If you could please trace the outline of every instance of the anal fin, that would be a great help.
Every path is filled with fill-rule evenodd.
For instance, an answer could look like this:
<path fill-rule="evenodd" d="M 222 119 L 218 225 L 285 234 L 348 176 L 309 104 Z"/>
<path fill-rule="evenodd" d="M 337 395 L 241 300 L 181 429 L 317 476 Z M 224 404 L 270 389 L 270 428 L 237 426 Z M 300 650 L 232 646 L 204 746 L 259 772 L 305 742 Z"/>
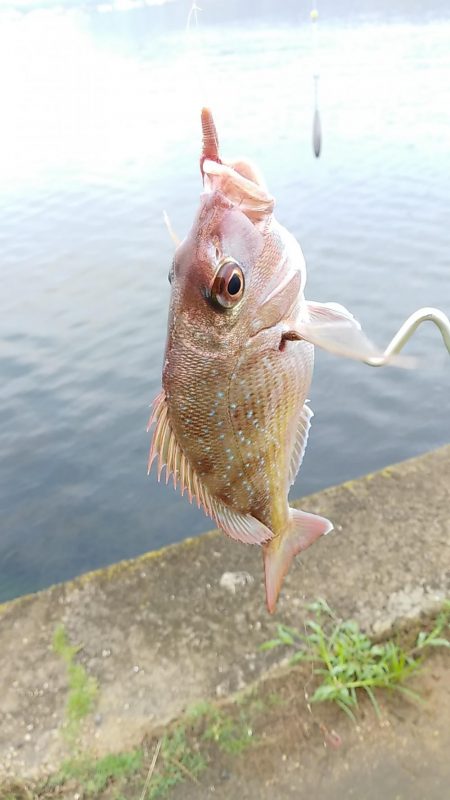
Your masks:
<path fill-rule="evenodd" d="M 251 515 L 238 512 L 233 510 L 229 507 L 217 501 L 213 501 L 213 512 L 211 515 L 218 525 L 226 534 L 232 538 L 247 544 L 262 544 L 270 540 L 273 536 L 272 531 L 260 521 Z"/>

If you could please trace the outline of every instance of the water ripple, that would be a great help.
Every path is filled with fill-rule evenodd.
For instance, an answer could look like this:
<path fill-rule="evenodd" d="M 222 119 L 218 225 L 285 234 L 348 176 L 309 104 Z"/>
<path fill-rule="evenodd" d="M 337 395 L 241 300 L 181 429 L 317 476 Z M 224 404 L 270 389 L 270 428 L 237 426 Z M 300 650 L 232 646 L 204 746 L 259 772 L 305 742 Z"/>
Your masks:
<path fill-rule="evenodd" d="M 159 390 L 165 338 L 172 247 L 161 217 L 164 208 L 182 237 L 191 225 L 200 189 L 198 169 L 198 88 L 185 46 L 180 3 L 164 9 L 144 8 L 100 15 L 93 11 L 4 16 L 0 33 L 0 68 L 12 80 L 0 88 L 4 134 L 0 151 L 1 252 L 0 349 L 0 508 L 0 600 L 208 529 L 208 520 L 167 487 L 146 476 L 148 405 Z M 347 304 L 376 342 L 384 347 L 406 317 L 421 305 L 437 305 L 450 314 L 449 148 L 450 22 L 447 4 L 435 2 L 426 11 L 411 2 L 407 20 L 391 4 L 381 4 L 371 19 L 363 2 L 357 17 L 348 15 L 350 6 L 323 3 L 320 33 L 321 87 L 324 145 L 319 162 L 311 154 L 312 56 L 310 30 L 299 18 L 297 4 L 286 4 L 285 20 L 267 3 L 267 18 L 257 17 L 250 2 L 241 26 L 233 3 L 216 12 L 230 17 L 229 28 L 211 25 L 202 41 L 206 93 L 213 96 L 225 152 L 249 154 L 259 163 L 276 198 L 279 219 L 300 239 L 308 262 L 308 298 Z M 307 455 L 292 494 L 305 494 L 450 441 L 450 369 L 436 329 L 423 325 L 406 349 L 421 360 L 417 371 L 375 370 L 319 353 L 311 396 L 315 416 Z"/>

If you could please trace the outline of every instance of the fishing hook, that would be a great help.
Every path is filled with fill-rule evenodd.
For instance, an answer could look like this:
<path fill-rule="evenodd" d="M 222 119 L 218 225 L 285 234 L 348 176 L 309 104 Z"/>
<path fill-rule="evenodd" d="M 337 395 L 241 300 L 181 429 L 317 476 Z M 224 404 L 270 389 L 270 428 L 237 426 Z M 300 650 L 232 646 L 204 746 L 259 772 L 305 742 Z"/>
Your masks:
<path fill-rule="evenodd" d="M 437 326 L 441 333 L 445 345 L 450 355 L 450 320 L 441 310 L 430 307 L 423 307 L 414 312 L 403 324 L 394 336 L 381 357 L 375 357 L 364 360 L 367 365 L 377 367 L 384 366 L 388 361 L 390 356 L 399 353 L 421 323 L 428 320 L 433 322 Z"/>

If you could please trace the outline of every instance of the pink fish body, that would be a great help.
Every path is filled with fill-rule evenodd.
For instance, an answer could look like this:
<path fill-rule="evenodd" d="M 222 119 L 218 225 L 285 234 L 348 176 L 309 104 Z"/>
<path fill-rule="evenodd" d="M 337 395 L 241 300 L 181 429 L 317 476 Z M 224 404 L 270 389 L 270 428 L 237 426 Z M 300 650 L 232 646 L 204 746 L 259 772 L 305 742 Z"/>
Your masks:
<path fill-rule="evenodd" d="M 209 111 L 202 111 L 204 139 L 201 167 L 205 188 L 191 231 L 176 250 L 170 275 L 171 295 L 162 392 L 155 400 L 150 425 L 155 423 L 149 461 L 158 460 L 158 478 L 166 465 L 166 483 L 171 474 L 175 485 L 197 502 L 225 533 L 237 540 L 263 546 L 267 608 L 273 612 L 283 580 L 295 555 L 333 528 L 328 519 L 288 507 L 288 493 L 300 467 L 305 450 L 312 412 L 306 402 L 313 373 L 314 343 L 338 353 L 363 360 L 378 355 L 350 313 L 336 304 L 306 303 L 304 296 L 306 272 L 302 250 L 292 235 L 277 222 L 273 214 L 274 201 L 254 167 L 244 161 L 226 165 L 220 161 L 214 124 Z"/>

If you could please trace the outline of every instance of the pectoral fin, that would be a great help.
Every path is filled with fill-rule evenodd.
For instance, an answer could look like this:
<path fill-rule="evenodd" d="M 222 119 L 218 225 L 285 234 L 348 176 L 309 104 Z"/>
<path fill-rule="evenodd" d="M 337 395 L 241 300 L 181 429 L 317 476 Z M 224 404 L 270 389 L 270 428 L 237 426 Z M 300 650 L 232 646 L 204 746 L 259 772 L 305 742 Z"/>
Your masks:
<path fill-rule="evenodd" d="M 364 362 L 373 365 L 384 363 L 400 366 L 406 366 L 411 364 L 410 359 L 396 356 L 386 358 L 383 352 L 372 343 L 361 329 L 361 325 L 345 307 L 336 303 L 328 303 L 306 302 L 307 312 L 304 319 L 295 324 L 295 328 L 285 332 L 283 338 L 291 340 L 305 340 L 331 353 Z"/>

